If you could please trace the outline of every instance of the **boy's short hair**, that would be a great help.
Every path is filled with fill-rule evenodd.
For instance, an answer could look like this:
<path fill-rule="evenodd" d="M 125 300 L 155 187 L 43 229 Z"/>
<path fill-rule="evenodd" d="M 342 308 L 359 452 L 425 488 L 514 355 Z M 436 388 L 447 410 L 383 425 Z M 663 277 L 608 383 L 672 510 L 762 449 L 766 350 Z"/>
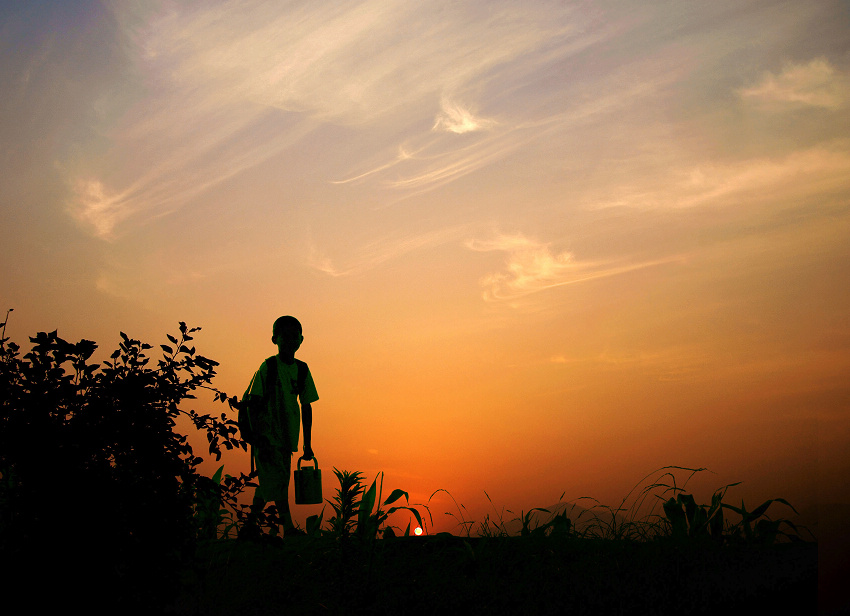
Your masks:
<path fill-rule="evenodd" d="M 272 337 L 275 338 L 280 332 L 285 330 L 292 331 L 296 331 L 299 335 L 302 334 L 302 327 L 299 321 L 295 317 L 289 316 L 281 316 L 273 323 L 273 333 Z"/>

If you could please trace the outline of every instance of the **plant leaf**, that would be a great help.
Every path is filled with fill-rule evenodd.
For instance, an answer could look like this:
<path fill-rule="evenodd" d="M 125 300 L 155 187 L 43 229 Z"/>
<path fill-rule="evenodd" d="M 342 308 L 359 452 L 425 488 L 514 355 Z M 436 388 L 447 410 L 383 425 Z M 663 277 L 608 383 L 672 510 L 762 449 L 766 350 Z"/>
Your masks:
<path fill-rule="evenodd" d="M 390 495 L 383 503 L 384 506 L 389 505 L 396 501 L 403 495 L 409 503 L 409 497 L 408 493 L 400 489 L 395 489 Z"/>
<path fill-rule="evenodd" d="M 224 465 L 221 465 L 212 477 L 212 481 L 216 483 L 216 484 L 220 484 L 223 471 Z"/>
<path fill-rule="evenodd" d="M 358 530 L 362 528 L 364 533 L 365 532 L 375 501 L 377 490 L 377 477 L 362 498 L 359 509 L 358 522 Z"/>
<path fill-rule="evenodd" d="M 755 520 L 763 515 L 769 507 L 773 500 L 771 499 L 766 501 L 757 507 L 747 515 L 750 520 Z"/>

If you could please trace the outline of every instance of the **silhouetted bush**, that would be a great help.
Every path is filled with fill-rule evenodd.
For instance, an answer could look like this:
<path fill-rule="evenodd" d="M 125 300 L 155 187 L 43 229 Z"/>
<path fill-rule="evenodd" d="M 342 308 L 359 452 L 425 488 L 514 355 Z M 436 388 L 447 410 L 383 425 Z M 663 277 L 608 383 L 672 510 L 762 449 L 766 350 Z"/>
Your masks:
<path fill-rule="evenodd" d="M 88 339 L 69 344 L 54 332 L 36 334 L 31 351 L 21 357 L 20 347 L 4 336 L 0 340 L 0 543 L 9 587 L 26 593 L 30 608 L 42 603 L 108 605 L 118 613 L 145 610 L 166 604 L 176 593 L 198 537 L 210 529 L 199 529 L 195 494 L 210 489 L 210 480 L 197 471 L 202 459 L 195 455 L 185 436 L 174 429 L 181 414 L 207 435 L 210 453 L 220 459 L 221 448 L 245 447 L 232 420 L 179 408 L 199 387 L 216 391 L 216 400 L 227 401 L 226 396 L 210 387 L 218 363 L 196 353 L 188 344 L 195 330 L 180 322 L 180 338 L 169 335 L 170 345 L 161 345 L 162 357 L 154 362 L 145 353 L 153 348 L 121 333 L 121 344 L 102 365 L 88 362 L 98 345 Z M 32 593 L 33 582 L 45 591 Z"/>

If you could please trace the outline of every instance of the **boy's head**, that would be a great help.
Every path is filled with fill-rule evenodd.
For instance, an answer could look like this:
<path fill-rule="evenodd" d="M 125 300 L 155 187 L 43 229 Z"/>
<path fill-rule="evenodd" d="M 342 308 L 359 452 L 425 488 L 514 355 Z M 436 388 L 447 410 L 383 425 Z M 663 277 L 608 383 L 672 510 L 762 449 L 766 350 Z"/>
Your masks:
<path fill-rule="evenodd" d="M 281 354 L 293 354 L 300 346 L 303 341 L 302 328 L 300 322 L 295 318 L 291 316 L 282 316 L 274 322 L 273 329 L 272 342 L 277 345 Z"/>

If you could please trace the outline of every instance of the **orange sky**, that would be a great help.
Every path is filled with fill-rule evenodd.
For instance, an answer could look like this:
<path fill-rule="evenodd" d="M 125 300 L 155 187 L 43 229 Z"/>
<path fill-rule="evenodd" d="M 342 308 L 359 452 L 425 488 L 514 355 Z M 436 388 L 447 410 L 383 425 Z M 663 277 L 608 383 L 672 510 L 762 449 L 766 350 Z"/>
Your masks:
<path fill-rule="evenodd" d="M 196 339 L 199 352 L 220 362 L 219 388 L 240 395 L 263 358 L 273 353 L 270 325 L 281 314 L 297 315 L 305 327 L 301 358 L 310 363 L 321 400 L 315 404 L 314 446 L 330 497 L 333 467 L 386 474 L 386 488 L 406 488 L 417 502 L 445 488 L 479 520 L 492 502 L 516 511 L 588 495 L 614 506 L 642 476 L 666 464 L 713 470 L 695 485 L 703 498 L 725 483 L 744 482 L 729 495 L 752 502 L 781 496 L 806 509 L 820 502 L 849 502 L 850 375 L 850 69 L 848 13 L 842 2 L 645 2 L 353 2 L 332 10 L 307 2 L 119 2 L 33 2 L 2 9 L 0 149 L 3 302 L 14 311 L 8 332 L 19 343 L 37 331 L 57 329 L 66 340 L 95 339 L 106 354 L 124 332 L 158 345 L 180 320 L 204 328 Z M 431 511 L 440 526 L 451 503 L 441 496 Z M 230 455 L 226 471 L 247 470 L 247 455 Z M 203 399 L 199 409 L 220 409 Z"/>

